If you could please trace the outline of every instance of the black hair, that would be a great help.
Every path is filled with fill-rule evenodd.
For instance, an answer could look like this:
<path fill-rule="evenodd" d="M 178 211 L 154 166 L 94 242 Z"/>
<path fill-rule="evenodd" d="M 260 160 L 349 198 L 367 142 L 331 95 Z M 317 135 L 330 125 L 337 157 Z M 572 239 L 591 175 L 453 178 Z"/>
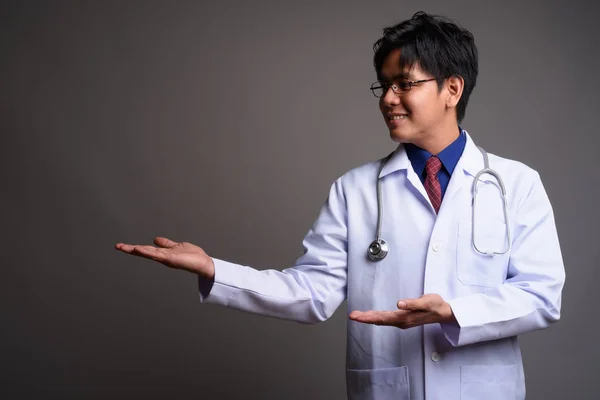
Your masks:
<path fill-rule="evenodd" d="M 457 119 L 460 124 L 464 116 L 470 95 L 475 86 L 478 72 L 478 54 L 473 34 L 456 23 L 442 16 L 432 15 L 419 11 L 412 18 L 390 27 L 383 28 L 383 36 L 373 44 L 374 56 L 374 64 L 378 79 L 381 80 L 381 70 L 385 59 L 390 52 L 395 49 L 401 49 L 400 64 L 401 69 L 413 67 L 416 63 L 424 71 L 435 77 L 440 90 L 445 79 L 455 75 L 460 75 L 464 81 L 463 93 L 457 105 Z"/>

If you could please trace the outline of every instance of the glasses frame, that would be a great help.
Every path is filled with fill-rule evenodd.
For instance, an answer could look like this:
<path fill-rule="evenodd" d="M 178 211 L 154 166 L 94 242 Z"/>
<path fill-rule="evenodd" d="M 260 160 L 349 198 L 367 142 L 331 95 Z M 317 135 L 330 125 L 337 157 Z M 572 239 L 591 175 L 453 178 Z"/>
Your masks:
<path fill-rule="evenodd" d="M 418 84 L 431 81 L 436 80 L 436 78 L 425 79 L 412 81 L 403 81 L 402 84 L 407 85 L 407 89 L 400 89 L 400 86 L 396 84 L 389 84 L 391 85 L 383 84 L 378 81 L 373 83 L 370 88 L 373 94 L 376 98 L 380 98 L 385 96 L 390 88 L 391 88 L 394 93 L 398 96 L 409 92 L 412 88 L 414 86 Z M 376 96 L 375 91 L 382 88 L 383 92 L 381 96 Z M 387 86 L 387 90 L 384 90 L 386 86 Z"/>

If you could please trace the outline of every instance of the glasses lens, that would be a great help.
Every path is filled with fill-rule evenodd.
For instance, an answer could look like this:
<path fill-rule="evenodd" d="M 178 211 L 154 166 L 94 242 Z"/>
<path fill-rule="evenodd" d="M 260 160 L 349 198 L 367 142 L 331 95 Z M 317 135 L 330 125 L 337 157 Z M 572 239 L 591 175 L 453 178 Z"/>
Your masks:
<path fill-rule="evenodd" d="M 381 97 L 384 93 L 384 88 L 378 83 L 373 83 L 370 88 L 375 97 Z"/>
<path fill-rule="evenodd" d="M 408 92 L 411 88 L 412 87 L 410 83 L 406 81 L 400 81 L 398 85 L 399 91 L 403 93 Z"/>

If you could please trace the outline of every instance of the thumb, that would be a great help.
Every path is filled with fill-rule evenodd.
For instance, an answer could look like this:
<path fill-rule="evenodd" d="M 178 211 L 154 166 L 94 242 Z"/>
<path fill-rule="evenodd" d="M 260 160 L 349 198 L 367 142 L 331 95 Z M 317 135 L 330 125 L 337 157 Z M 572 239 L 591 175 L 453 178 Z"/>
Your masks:
<path fill-rule="evenodd" d="M 156 237 L 154 240 L 154 244 L 155 244 L 160 247 L 165 248 L 171 248 L 178 244 L 178 243 L 164 237 Z"/>
<path fill-rule="evenodd" d="M 420 310 L 427 311 L 431 310 L 438 305 L 441 298 L 438 294 L 426 294 L 417 299 L 407 299 L 398 301 L 397 305 L 399 309 L 408 310 Z"/>
<path fill-rule="evenodd" d="M 414 310 L 419 308 L 417 308 L 418 302 L 417 304 L 417 299 L 404 299 L 399 301 L 398 300 L 397 305 L 398 309 L 405 310 Z"/>

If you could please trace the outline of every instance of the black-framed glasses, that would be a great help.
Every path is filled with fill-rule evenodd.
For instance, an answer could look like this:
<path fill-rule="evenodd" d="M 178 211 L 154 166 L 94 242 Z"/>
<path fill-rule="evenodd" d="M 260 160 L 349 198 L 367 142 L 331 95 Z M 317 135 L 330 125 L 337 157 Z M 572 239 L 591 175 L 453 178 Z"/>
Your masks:
<path fill-rule="evenodd" d="M 426 79 L 413 81 L 401 81 L 396 84 L 392 84 L 385 82 L 376 82 L 371 85 L 370 89 L 375 97 L 379 98 L 386 94 L 390 88 L 397 95 L 401 95 L 407 93 L 414 86 L 418 84 L 434 80 L 437 78 Z"/>

